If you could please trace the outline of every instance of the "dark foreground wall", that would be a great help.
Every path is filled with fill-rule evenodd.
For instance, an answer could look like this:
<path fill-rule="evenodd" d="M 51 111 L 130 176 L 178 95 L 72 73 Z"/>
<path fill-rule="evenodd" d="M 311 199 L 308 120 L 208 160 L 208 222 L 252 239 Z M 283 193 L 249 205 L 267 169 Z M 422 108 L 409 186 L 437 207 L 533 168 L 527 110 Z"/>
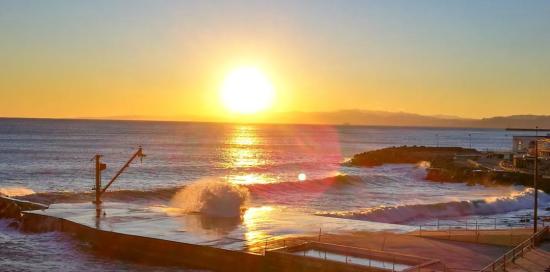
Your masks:
<path fill-rule="evenodd" d="M 31 232 L 60 231 L 73 234 L 78 238 L 89 242 L 102 254 L 142 262 L 159 263 L 165 265 L 180 265 L 189 267 L 209 269 L 217 271 L 268 271 L 268 266 L 264 261 L 263 256 L 244 252 L 227 250 L 206 246 L 196 245 L 159 239 L 113 232 L 93 228 L 63 219 L 32 213 L 25 213 L 21 220 L 21 230 Z"/>
<path fill-rule="evenodd" d="M 114 232 L 94 228 L 63 219 L 25 211 L 20 219 L 21 225 L 20 231 L 31 232 L 59 231 L 73 234 L 76 238 L 88 241 L 100 254 L 135 261 L 166 265 L 181 266 L 227 272 L 241 271 L 245 272 L 252 271 L 280 272 L 339 271 L 385 271 L 378 269 L 370 268 L 363 266 L 311 258 L 305 258 L 288 254 L 275 253 L 267 252 L 266 256 L 240 251 L 234 251 L 206 246 L 198 245 Z"/>

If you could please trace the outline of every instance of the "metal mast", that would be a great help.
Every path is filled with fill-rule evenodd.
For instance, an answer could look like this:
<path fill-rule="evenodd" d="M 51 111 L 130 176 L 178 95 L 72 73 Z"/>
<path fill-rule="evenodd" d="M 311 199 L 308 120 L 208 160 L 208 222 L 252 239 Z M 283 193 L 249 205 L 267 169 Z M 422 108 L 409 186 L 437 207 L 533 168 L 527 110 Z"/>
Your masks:
<path fill-rule="evenodd" d="M 103 155 L 95 155 L 93 159 L 95 162 L 95 188 L 94 186 L 95 194 L 95 201 L 92 202 L 96 205 L 96 216 L 100 216 L 101 209 L 100 204 L 102 203 L 101 198 L 102 195 L 112 184 L 124 171 L 130 165 L 133 160 L 139 157 L 141 161 L 144 156 L 143 151 L 141 145 L 138 149 L 107 184 L 104 188 L 102 188 L 101 179 L 101 171 L 106 169 L 106 163 L 101 163 L 100 159 Z"/>
<path fill-rule="evenodd" d="M 535 234 L 537 232 L 538 220 L 538 168 L 538 127 L 537 125 L 536 130 L 535 147 L 534 168 L 534 220 L 534 227 L 533 229 Z"/>

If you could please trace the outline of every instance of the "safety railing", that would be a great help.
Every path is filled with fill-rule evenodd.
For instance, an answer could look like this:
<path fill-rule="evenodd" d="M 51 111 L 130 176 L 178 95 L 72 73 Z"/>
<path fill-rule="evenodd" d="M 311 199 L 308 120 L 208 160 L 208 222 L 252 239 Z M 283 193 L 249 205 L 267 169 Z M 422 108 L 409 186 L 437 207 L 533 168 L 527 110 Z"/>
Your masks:
<path fill-rule="evenodd" d="M 531 236 L 526 240 L 515 247 L 479 271 L 484 272 L 492 271 L 490 272 L 499 271 L 506 271 L 506 265 L 512 262 L 513 264 L 518 257 L 522 257 L 527 251 L 536 246 L 539 241 L 542 240 L 549 230 L 548 225 L 536 233 Z"/>
<path fill-rule="evenodd" d="M 266 252 L 272 250 L 277 250 L 292 247 L 298 246 L 313 241 L 310 239 L 305 239 L 292 237 L 286 238 L 272 237 L 262 239 L 264 240 L 260 242 L 258 242 L 248 247 L 248 251 L 256 254 L 265 255 Z"/>
<path fill-rule="evenodd" d="M 434 219 L 432 223 L 418 225 L 419 229 L 419 232 L 428 231 L 457 230 L 507 230 L 511 228 L 533 227 L 533 218 L 529 216 L 516 216 L 514 217 L 485 217 L 476 219 L 454 220 L 448 220 Z M 538 225 L 544 228 L 544 227 L 550 223 L 550 217 L 539 217 Z"/>
<path fill-rule="evenodd" d="M 417 231 L 411 233 L 418 236 L 458 241 L 496 245 L 513 247 L 522 242 L 532 233 L 533 221 L 530 217 L 507 217 L 505 218 L 486 218 L 475 220 L 465 220 L 461 221 L 451 220 L 438 220 L 431 224 L 427 224 L 419 225 Z M 548 218 L 540 218 L 538 225 L 541 229 L 549 225 Z"/>
<path fill-rule="evenodd" d="M 394 252 L 381 251 L 373 249 L 362 248 L 329 243 L 324 243 L 312 240 L 307 241 L 303 240 L 294 242 L 297 246 L 292 246 L 285 242 L 286 248 L 282 248 L 274 249 L 275 254 L 281 254 L 289 256 L 298 256 L 312 260 L 343 263 L 363 269 L 368 268 L 384 271 L 419 271 L 427 268 L 444 267 L 444 265 L 438 260 L 422 257 Z M 442 271 L 444 269 L 435 269 Z"/>

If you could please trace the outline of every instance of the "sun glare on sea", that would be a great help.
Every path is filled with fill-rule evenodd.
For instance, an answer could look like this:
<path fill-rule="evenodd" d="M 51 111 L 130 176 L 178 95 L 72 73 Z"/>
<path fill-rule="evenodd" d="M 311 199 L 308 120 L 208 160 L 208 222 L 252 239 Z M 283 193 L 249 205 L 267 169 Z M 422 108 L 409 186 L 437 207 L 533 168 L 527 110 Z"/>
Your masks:
<path fill-rule="evenodd" d="M 232 112 L 244 114 L 253 114 L 267 109 L 272 105 L 275 94 L 274 87 L 266 75 L 259 69 L 252 67 L 241 67 L 230 72 L 225 79 L 221 88 L 221 99 L 224 106 Z"/>

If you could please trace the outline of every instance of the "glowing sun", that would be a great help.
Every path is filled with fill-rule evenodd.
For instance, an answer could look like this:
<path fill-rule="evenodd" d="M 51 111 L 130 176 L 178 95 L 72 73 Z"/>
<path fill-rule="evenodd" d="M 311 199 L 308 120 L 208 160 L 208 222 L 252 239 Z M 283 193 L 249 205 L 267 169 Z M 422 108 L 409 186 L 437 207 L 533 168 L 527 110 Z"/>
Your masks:
<path fill-rule="evenodd" d="M 227 75 L 221 88 L 221 99 L 224 106 L 231 111 L 236 113 L 249 114 L 260 112 L 268 108 L 272 105 L 275 94 L 274 88 L 267 76 L 258 69 L 251 67 L 243 67 L 234 70 Z"/>

